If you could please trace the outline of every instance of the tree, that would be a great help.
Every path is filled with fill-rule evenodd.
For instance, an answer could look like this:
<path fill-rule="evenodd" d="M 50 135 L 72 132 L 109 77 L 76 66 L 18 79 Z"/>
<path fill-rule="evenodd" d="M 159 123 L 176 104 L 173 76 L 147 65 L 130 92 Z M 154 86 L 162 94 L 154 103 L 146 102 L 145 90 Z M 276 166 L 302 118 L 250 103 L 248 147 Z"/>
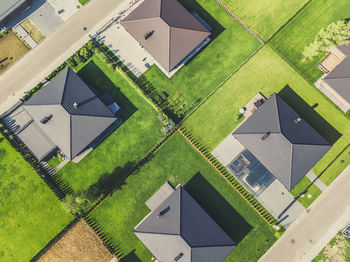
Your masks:
<path fill-rule="evenodd" d="M 348 43 L 350 39 L 350 25 L 349 21 L 345 20 L 340 21 L 336 22 L 329 25 L 325 28 L 320 30 L 316 36 L 314 42 L 305 47 L 303 52 L 304 60 L 308 59 L 312 59 L 314 57 L 318 55 L 322 52 L 327 51 L 331 47 L 340 45 Z"/>
<path fill-rule="evenodd" d="M 67 196 L 63 199 L 62 206 L 63 209 L 74 214 L 78 214 L 80 215 L 87 211 L 90 206 L 90 202 L 83 194 L 77 193 L 78 194 L 73 194 L 65 195 Z"/>

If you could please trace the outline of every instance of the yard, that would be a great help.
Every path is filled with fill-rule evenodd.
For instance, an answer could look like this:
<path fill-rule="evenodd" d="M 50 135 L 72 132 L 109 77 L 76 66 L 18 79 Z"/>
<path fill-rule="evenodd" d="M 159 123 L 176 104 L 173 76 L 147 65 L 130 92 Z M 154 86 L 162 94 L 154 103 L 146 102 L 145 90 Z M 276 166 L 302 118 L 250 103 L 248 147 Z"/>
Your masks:
<path fill-rule="evenodd" d="M 304 47 L 311 43 L 320 29 L 327 27 L 330 23 L 350 17 L 348 7 L 349 9 L 349 1 L 347 0 L 329 1 L 319 0 L 314 0 L 303 10 L 285 27 L 272 39 L 272 45 L 287 58 L 290 62 L 294 66 L 305 76 L 307 80 L 314 82 L 323 74 L 318 68 L 317 65 L 323 58 L 324 54 L 311 61 L 303 61 L 303 56 L 302 54 Z"/>
<path fill-rule="evenodd" d="M 31 36 L 36 43 L 38 43 L 42 41 L 45 37 L 40 31 L 30 20 L 31 19 L 27 19 L 21 23 L 21 25 L 26 32 Z"/>
<path fill-rule="evenodd" d="M 97 194 L 108 188 L 113 186 L 113 182 L 122 174 L 128 171 L 131 166 L 145 155 L 163 136 L 160 130 L 162 126 L 161 122 L 158 120 L 156 111 L 150 105 L 130 84 L 123 76 L 116 71 L 112 70 L 101 60 L 97 56 L 93 56 L 83 67 L 79 69 L 78 74 L 87 84 L 92 86 L 102 95 L 106 92 L 112 95 L 123 110 L 121 117 L 124 120 L 120 127 L 100 144 L 81 161 L 77 164 L 71 162 L 64 166 L 59 172 L 62 179 L 75 191 L 84 191 L 89 189 Z"/>
<path fill-rule="evenodd" d="M 340 262 L 345 262 L 350 261 L 350 240 L 346 239 L 341 233 L 338 233 L 322 250 L 318 255 L 318 256 L 313 259 L 312 262 L 325 262 L 329 261 Z"/>
<path fill-rule="evenodd" d="M 250 34 L 220 7 L 215 1 L 199 0 L 197 2 L 193 0 L 182 0 L 181 2 L 188 10 L 197 12 L 212 28 L 212 36 L 213 40 L 191 61 L 177 72 L 171 79 L 167 78 L 155 64 L 146 73 L 141 76 L 139 81 L 143 83 L 148 83 L 154 87 L 160 95 L 164 92 L 169 96 L 165 99 L 169 104 L 170 111 L 175 112 L 176 118 L 181 118 L 202 100 L 233 71 L 259 46 L 259 42 L 253 38 Z"/>
<path fill-rule="evenodd" d="M 340 173 L 341 169 L 334 166 L 333 163 L 328 169 L 327 166 L 342 152 L 341 159 L 347 163 L 350 161 L 350 155 L 347 153 L 342 153 L 350 141 L 350 130 L 348 127 L 350 122 L 336 106 L 305 80 L 292 68 L 269 46 L 265 46 L 242 68 L 230 79 L 184 123 L 194 136 L 212 151 L 239 123 L 235 120 L 241 107 L 245 105 L 253 97 L 260 91 L 266 96 L 270 95 L 274 92 L 278 93 L 305 119 L 322 135 L 330 142 L 334 144 L 330 151 L 317 164 L 314 169 L 316 175 L 322 174 L 320 179 L 328 184 Z"/>
<path fill-rule="evenodd" d="M 28 48 L 22 43 L 12 31 L 9 31 L 8 34 L 0 38 L 0 74 L 6 70 L 19 59 L 27 52 L 28 52 Z"/>
<path fill-rule="evenodd" d="M 181 135 L 176 133 L 159 149 L 150 162 L 146 163 L 138 172 L 129 177 L 121 187 L 116 189 L 112 196 L 107 199 L 90 215 L 108 236 L 112 238 L 112 242 L 119 246 L 125 257 L 122 261 L 150 261 L 151 254 L 136 237 L 133 233 L 134 228 L 150 211 L 144 203 L 162 185 L 168 180 L 173 186 L 182 184 L 190 194 L 209 214 L 238 245 L 238 246 L 225 261 L 257 261 L 262 255 L 276 240 L 273 228 L 263 221 L 255 212 L 213 168 L 185 141 Z"/>
<path fill-rule="evenodd" d="M 309 178 L 305 177 L 301 178 L 303 179 L 289 192 L 295 197 L 297 197 L 301 194 L 304 194 L 298 198 L 298 201 L 306 208 L 310 206 L 313 202 L 322 192 L 316 185 L 312 184 L 312 182 Z M 308 195 L 312 196 L 310 197 L 310 199 Z"/>
<path fill-rule="evenodd" d="M 268 41 L 273 35 L 275 33 L 297 13 L 309 0 L 296 0 L 292 1 L 274 0 L 254 0 L 250 1 L 232 0 L 221 0 L 221 2 L 249 27 L 263 39 Z"/>
<path fill-rule="evenodd" d="M 73 216 L 61 209 L 60 202 L 34 170 L 10 144 L 0 133 L 0 237 L 0 261 L 28 261 L 34 256 L 53 238 L 66 226 L 73 220 Z"/>

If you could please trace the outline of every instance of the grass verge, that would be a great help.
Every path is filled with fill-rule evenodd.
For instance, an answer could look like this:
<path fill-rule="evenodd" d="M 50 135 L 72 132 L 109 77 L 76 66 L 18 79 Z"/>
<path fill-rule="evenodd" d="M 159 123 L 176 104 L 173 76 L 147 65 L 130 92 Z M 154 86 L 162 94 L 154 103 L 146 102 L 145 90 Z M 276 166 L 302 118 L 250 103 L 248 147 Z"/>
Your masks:
<path fill-rule="evenodd" d="M 0 133 L 0 237 L 0 261 L 29 261 L 38 252 L 67 225 L 73 220 L 73 216 L 61 209 L 60 202 L 56 196 L 51 192 L 49 188 L 32 168 Z"/>
<path fill-rule="evenodd" d="M 160 148 L 150 161 L 144 165 L 141 169 L 128 178 L 122 186 L 116 189 L 112 196 L 107 199 L 96 209 L 90 215 L 107 235 L 111 237 L 113 242 L 120 247 L 126 257 L 123 261 L 136 261 L 127 259 L 131 256 L 142 261 L 150 261 L 151 254 L 136 237 L 133 233 L 133 229 L 150 211 L 144 203 L 162 184 L 168 181 L 173 185 L 182 184 L 191 195 L 211 216 L 238 245 L 226 261 L 256 261 L 276 240 L 273 229 L 259 217 L 219 174 L 197 153 L 191 147 L 179 134 L 175 134 Z"/>
<path fill-rule="evenodd" d="M 301 194 L 305 195 L 303 197 L 299 197 L 298 200 L 305 208 L 309 207 L 316 199 L 322 192 L 316 185 L 312 183 L 310 179 L 306 177 L 303 177 L 302 179 L 290 192 L 295 198 Z M 310 194 L 310 199 L 309 197 Z"/>

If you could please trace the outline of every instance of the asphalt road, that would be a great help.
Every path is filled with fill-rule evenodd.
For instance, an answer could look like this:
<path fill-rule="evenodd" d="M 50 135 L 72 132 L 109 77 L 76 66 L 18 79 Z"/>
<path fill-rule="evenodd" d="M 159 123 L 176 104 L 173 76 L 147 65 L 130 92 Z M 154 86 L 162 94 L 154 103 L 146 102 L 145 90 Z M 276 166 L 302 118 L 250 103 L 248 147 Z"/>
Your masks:
<path fill-rule="evenodd" d="M 291 262 L 310 262 L 334 236 L 340 230 L 347 224 L 350 223 L 350 165 L 342 173 L 320 196 L 288 229 L 283 235 L 268 251 L 259 261 L 262 262 L 272 262 L 276 261 Z"/>
<path fill-rule="evenodd" d="M 6 111 L 24 95 L 24 92 L 34 87 L 40 81 L 51 72 L 85 43 L 89 40 L 88 34 L 93 34 L 101 27 L 114 17 L 118 16 L 118 13 L 124 8 L 128 6 L 128 1 L 116 0 L 92 0 L 62 25 L 55 32 L 39 45 L 33 49 L 26 55 L 8 70 L 0 76 L 0 114 Z"/>

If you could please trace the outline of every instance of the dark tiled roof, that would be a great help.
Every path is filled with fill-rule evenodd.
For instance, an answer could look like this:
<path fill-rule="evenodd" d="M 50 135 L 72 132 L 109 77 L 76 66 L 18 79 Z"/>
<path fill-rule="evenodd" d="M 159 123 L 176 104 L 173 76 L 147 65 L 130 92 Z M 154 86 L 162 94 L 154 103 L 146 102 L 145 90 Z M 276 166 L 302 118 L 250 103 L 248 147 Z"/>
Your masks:
<path fill-rule="evenodd" d="M 200 261 L 215 262 L 222 261 L 235 249 L 235 244 L 227 235 L 210 217 L 186 191 L 183 187 L 179 186 L 162 204 L 146 217 L 135 229 L 135 234 L 155 256 L 160 261 L 174 261 L 175 257 L 182 253 L 183 255 L 180 261 Z M 159 214 L 164 211 L 163 215 Z"/>
<path fill-rule="evenodd" d="M 46 87 L 41 90 L 24 104 L 23 107 L 31 116 L 37 124 L 47 135 L 64 153 L 71 160 L 80 153 L 106 129 L 117 119 L 113 114 L 102 102 L 88 86 L 83 82 L 73 70 L 67 68 L 52 80 Z M 41 123 L 42 118 L 52 115 L 51 119 L 45 124 Z M 74 103 L 79 104 L 75 109 Z"/>
<path fill-rule="evenodd" d="M 324 79 L 324 81 L 342 97 L 348 102 L 350 103 L 350 56 L 348 56 L 327 75 Z"/>
<path fill-rule="evenodd" d="M 268 100 L 233 133 L 233 136 L 249 150 L 288 190 L 293 188 L 302 178 L 319 160 L 332 146 L 303 119 L 297 123 L 294 122 L 299 116 L 284 100 L 274 93 Z M 262 139 L 265 134 L 266 139 Z"/>
<path fill-rule="evenodd" d="M 193 50 L 210 35 L 210 32 L 191 14 L 176 0 L 145 0 L 122 21 L 121 23 L 126 30 L 154 56 L 163 67 L 170 71 L 177 65 Z M 144 35 L 153 31 L 152 35 L 146 40 Z"/>
<path fill-rule="evenodd" d="M 337 47 L 344 55 L 349 56 L 350 56 L 350 44 L 343 44 L 345 45 L 337 46 Z"/>
<path fill-rule="evenodd" d="M 4 19 L 23 3 L 26 1 L 24 0 L 0 0 L 0 22 Z"/>

